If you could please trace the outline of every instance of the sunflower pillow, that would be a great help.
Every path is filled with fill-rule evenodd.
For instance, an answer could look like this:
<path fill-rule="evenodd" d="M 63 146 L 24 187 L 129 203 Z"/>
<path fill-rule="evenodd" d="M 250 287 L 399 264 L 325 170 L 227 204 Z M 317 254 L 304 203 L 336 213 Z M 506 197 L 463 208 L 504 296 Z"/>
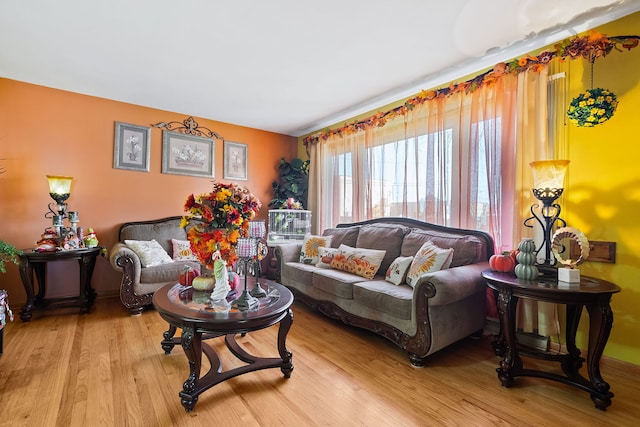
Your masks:
<path fill-rule="evenodd" d="M 330 247 L 331 245 L 332 236 L 324 236 L 310 235 L 305 235 L 301 250 L 299 262 L 306 264 L 317 264 L 319 260 L 319 247 Z"/>
<path fill-rule="evenodd" d="M 430 241 L 426 241 L 417 252 L 412 262 L 406 277 L 406 282 L 413 287 L 417 281 L 418 277 L 423 274 L 446 269 L 450 266 L 453 255 L 453 249 L 442 249 Z"/>

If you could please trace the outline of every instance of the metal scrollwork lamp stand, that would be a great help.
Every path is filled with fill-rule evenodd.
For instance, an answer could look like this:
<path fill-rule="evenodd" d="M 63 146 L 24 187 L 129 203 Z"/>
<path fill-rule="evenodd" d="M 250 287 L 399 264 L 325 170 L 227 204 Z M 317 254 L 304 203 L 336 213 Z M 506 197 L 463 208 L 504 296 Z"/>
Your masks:
<path fill-rule="evenodd" d="M 564 176 L 569 163 L 569 160 L 545 160 L 543 161 L 535 161 L 530 163 L 533 170 L 534 184 L 533 193 L 536 198 L 542 202 L 542 206 L 537 213 L 536 211 L 540 206 L 536 203 L 532 205 L 530 209 L 532 216 L 528 218 L 524 221 L 524 225 L 530 228 L 534 228 L 533 220 L 537 221 L 543 232 L 543 241 L 536 250 L 536 255 L 545 247 L 544 260 L 542 264 L 538 263 L 538 267 L 541 272 L 546 273 L 552 272 L 557 263 L 555 258 L 552 254 L 552 236 L 555 230 L 558 226 L 565 227 L 566 223 L 560 216 L 561 209 L 560 205 L 554 202 L 562 195 L 564 188 Z"/>

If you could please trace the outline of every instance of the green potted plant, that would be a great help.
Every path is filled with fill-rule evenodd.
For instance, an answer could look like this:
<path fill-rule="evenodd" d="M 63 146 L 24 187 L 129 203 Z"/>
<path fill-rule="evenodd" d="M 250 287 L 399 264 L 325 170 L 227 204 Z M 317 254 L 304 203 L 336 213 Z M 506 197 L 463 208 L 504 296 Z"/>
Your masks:
<path fill-rule="evenodd" d="M 298 158 L 294 158 L 289 163 L 284 157 L 280 159 L 279 170 L 279 180 L 272 183 L 273 193 L 274 197 L 269 204 L 269 207 L 278 209 L 286 205 L 287 199 L 293 199 L 305 206 L 307 202 L 308 182 L 309 160 L 304 161 Z"/>
<path fill-rule="evenodd" d="M 0 239 L 0 273 L 6 273 L 6 262 L 12 262 L 18 264 L 19 260 L 19 256 L 23 253 L 14 246 Z"/>
<path fill-rule="evenodd" d="M 5 274 L 6 270 L 6 262 L 13 262 L 14 264 L 18 264 L 19 260 L 18 256 L 22 254 L 22 252 L 12 245 L 0 239 L 0 272 Z M 5 171 L 4 167 L 0 163 L 0 174 L 3 174 Z M 1 160 L 5 159 L 0 159 Z"/>

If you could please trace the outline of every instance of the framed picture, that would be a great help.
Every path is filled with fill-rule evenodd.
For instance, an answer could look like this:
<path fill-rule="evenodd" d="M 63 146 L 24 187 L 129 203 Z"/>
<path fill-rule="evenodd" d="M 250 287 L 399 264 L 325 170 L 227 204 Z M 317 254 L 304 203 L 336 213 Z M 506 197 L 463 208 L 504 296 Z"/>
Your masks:
<path fill-rule="evenodd" d="M 151 128 L 119 122 L 115 122 L 114 157 L 114 162 L 113 167 L 119 169 L 124 169 L 149 172 L 150 168 L 150 142 Z"/>
<path fill-rule="evenodd" d="M 214 169 L 215 141 L 212 139 L 175 132 L 169 131 L 163 131 L 162 173 L 208 177 L 214 177 Z"/>
<path fill-rule="evenodd" d="M 224 141 L 224 179 L 228 179 L 247 180 L 248 170 L 247 144 Z"/>

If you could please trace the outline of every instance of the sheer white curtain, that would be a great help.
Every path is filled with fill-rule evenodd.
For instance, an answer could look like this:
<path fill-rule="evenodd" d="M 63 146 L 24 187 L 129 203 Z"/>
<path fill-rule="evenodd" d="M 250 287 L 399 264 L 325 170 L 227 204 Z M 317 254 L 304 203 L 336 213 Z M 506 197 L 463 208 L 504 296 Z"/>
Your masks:
<path fill-rule="evenodd" d="M 503 183 L 513 179 L 513 153 L 515 142 L 517 76 L 508 75 L 469 94 L 461 92 L 417 106 L 407 113 L 390 119 L 382 126 L 351 134 L 331 137 L 310 147 L 311 165 L 309 207 L 313 210 L 316 230 L 322 230 L 342 222 L 360 221 L 375 217 L 392 216 L 412 217 L 432 223 L 456 227 L 486 230 L 494 236 L 497 248 L 511 247 L 511 232 L 501 232 L 512 229 L 513 203 L 511 192 L 503 192 Z"/>

